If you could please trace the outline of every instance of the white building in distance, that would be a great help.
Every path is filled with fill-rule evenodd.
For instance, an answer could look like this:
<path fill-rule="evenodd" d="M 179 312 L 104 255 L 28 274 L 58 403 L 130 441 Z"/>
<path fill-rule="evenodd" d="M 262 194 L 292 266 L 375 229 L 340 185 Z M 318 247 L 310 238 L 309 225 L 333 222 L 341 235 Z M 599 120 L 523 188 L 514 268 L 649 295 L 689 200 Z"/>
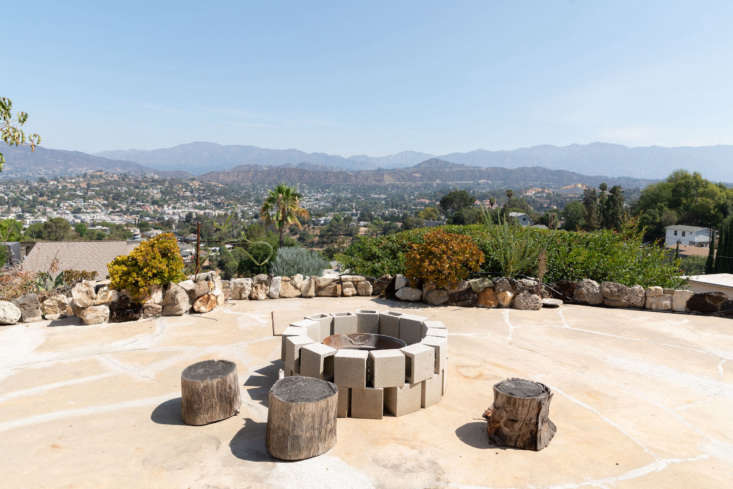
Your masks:
<path fill-rule="evenodd" d="M 665 228 L 665 246 L 670 247 L 674 247 L 678 244 L 682 246 L 708 246 L 710 241 L 711 231 L 709 228 L 683 225 L 670 225 Z"/>

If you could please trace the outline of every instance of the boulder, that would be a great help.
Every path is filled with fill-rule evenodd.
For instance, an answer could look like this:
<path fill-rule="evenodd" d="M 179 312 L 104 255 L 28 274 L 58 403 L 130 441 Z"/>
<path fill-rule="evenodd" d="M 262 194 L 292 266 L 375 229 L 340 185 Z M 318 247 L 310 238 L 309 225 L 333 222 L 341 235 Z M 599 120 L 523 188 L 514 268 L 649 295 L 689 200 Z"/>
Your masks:
<path fill-rule="evenodd" d="M 631 307 L 642 308 L 645 306 L 646 295 L 645 290 L 641 285 L 635 285 L 628 288 L 628 300 Z"/>
<path fill-rule="evenodd" d="M 495 294 L 496 295 L 499 306 L 504 307 L 510 307 L 514 297 L 514 293 L 508 290 L 503 290 Z"/>
<path fill-rule="evenodd" d="M 331 286 L 333 283 L 338 282 L 338 278 L 333 276 L 328 276 L 326 277 L 315 277 L 316 286 L 316 290 L 318 291 L 327 287 Z"/>
<path fill-rule="evenodd" d="M 390 275 L 383 275 L 374 281 L 373 286 L 372 294 L 377 296 L 381 296 L 392 282 L 395 279 Z"/>
<path fill-rule="evenodd" d="M 70 310 L 69 303 L 69 298 L 61 294 L 57 294 L 48 298 L 41 303 L 41 310 L 44 318 L 48 320 L 53 320 L 73 314 Z"/>
<path fill-rule="evenodd" d="M 675 312 L 686 312 L 687 308 L 687 303 L 690 298 L 694 295 L 694 292 L 690 290 L 679 289 L 674 291 L 672 295 L 672 307 Z"/>
<path fill-rule="evenodd" d="M 563 306 L 563 302 L 561 299 L 553 298 L 543 298 L 542 301 L 542 307 L 547 308 L 559 308 L 562 304 Z"/>
<path fill-rule="evenodd" d="M 110 314 L 110 322 L 119 322 L 136 321 L 142 317 L 142 305 L 132 301 L 126 293 L 120 293 L 117 301 L 113 302 L 109 304 Z"/>
<path fill-rule="evenodd" d="M 267 299 L 269 290 L 269 277 L 261 274 L 254 277 L 253 282 L 252 289 L 250 293 L 250 299 L 255 300 L 263 300 Z"/>
<path fill-rule="evenodd" d="M 342 283 L 342 295 L 345 297 L 351 297 L 357 295 L 357 291 L 355 286 L 353 282 L 348 282 L 348 281 Z"/>
<path fill-rule="evenodd" d="M 298 297 L 302 294 L 298 287 L 296 287 L 295 283 L 291 278 L 287 277 L 282 277 L 279 298 L 293 298 Z"/>
<path fill-rule="evenodd" d="M 15 324 L 19 322 L 22 314 L 20 309 L 16 305 L 11 302 L 7 301 L 0 301 L 0 325 L 11 325 Z"/>
<path fill-rule="evenodd" d="M 13 301 L 16 306 L 21 310 L 21 321 L 25 323 L 40 321 L 42 320 L 41 306 L 37 294 L 32 293 L 21 296 Z"/>
<path fill-rule="evenodd" d="M 360 296 L 371 296 L 373 292 L 373 286 L 369 281 L 365 280 L 356 283 L 357 294 Z"/>
<path fill-rule="evenodd" d="M 574 295 L 574 300 L 582 304 L 597 305 L 603 303 L 603 297 L 601 293 L 599 284 L 595 281 L 588 279 L 583 279 L 576 284 Z"/>
<path fill-rule="evenodd" d="M 578 284 L 574 281 L 568 280 L 561 280 L 553 283 L 553 296 L 564 301 L 573 300 L 576 286 Z"/>
<path fill-rule="evenodd" d="M 539 282 L 534 279 L 524 278 L 515 280 L 513 285 L 514 289 L 517 294 L 523 291 L 528 291 L 532 293 L 538 293 L 538 288 Z"/>
<path fill-rule="evenodd" d="M 301 292 L 301 296 L 305 298 L 311 298 L 315 297 L 316 293 L 316 280 L 312 277 L 304 279 L 300 290 Z"/>
<path fill-rule="evenodd" d="M 220 280 L 221 290 L 223 294 L 225 300 L 227 300 L 231 299 L 231 281 L 229 280 Z"/>
<path fill-rule="evenodd" d="M 270 281 L 270 285 L 268 289 L 268 297 L 272 299 L 278 299 L 280 296 L 280 292 L 282 281 L 282 276 L 274 276 Z"/>
<path fill-rule="evenodd" d="M 149 318 L 158 317 L 162 315 L 163 308 L 162 304 L 159 304 L 151 302 L 147 302 L 142 304 L 142 318 Z"/>
<path fill-rule="evenodd" d="M 366 281 L 366 277 L 359 275 L 342 275 L 340 278 L 342 282 L 343 283 L 347 282 L 351 282 L 355 284 L 359 282 Z"/>
<path fill-rule="evenodd" d="M 448 304 L 463 307 L 473 307 L 477 305 L 478 299 L 478 294 L 472 290 L 468 282 L 463 281 L 452 288 L 448 289 L 448 298 L 449 296 Z"/>
<path fill-rule="evenodd" d="M 106 305 L 98 305 L 79 309 L 78 316 L 81 320 L 83 324 L 88 325 L 101 324 L 107 322 L 110 316 L 110 308 Z"/>
<path fill-rule="evenodd" d="M 722 306 L 728 299 L 726 294 L 721 292 L 705 292 L 703 293 L 696 293 L 692 295 L 687 302 L 687 308 L 689 311 L 707 314 L 716 313 L 722 309 Z"/>
<path fill-rule="evenodd" d="M 307 278 L 305 277 L 301 274 L 296 274 L 291 278 L 292 285 L 300 291 L 302 291 Z"/>
<path fill-rule="evenodd" d="M 508 278 L 503 277 L 493 280 L 494 285 L 494 289 L 497 294 L 504 291 L 508 291 L 514 293 L 514 288 L 511 281 Z"/>
<path fill-rule="evenodd" d="M 334 280 L 327 285 L 321 288 L 316 288 L 316 295 L 320 297 L 337 297 L 341 296 L 342 287 L 340 282 Z"/>
<path fill-rule="evenodd" d="M 478 307 L 489 308 L 496 308 L 499 304 L 498 298 L 494 288 L 493 287 L 489 287 L 484 289 L 478 293 L 477 303 Z"/>
<path fill-rule="evenodd" d="M 163 299 L 163 288 L 159 285 L 154 285 L 150 287 L 149 294 L 145 302 L 146 303 L 157 304 L 162 305 Z"/>
<path fill-rule="evenodd" d="M 194 282 L 194 286 L 192 292 L 189 296 L 190 301 L 193 302 L 200 297 L 207 294 L 211 292 L 213 284 L 214 283 L 207 280 L 199 280 Z"/>
<path fill-rule="evenodd" d="M 117 301 L 119 297 L 119 293 L 117 290 L 111 289 L 107 286 L 102 286 L 104 287 L 99 288 L 94 301 L 94 305 L 108 305 L 113 302 Z"/>
<path fill-rule="evenodd" d="M 251 293 L 252 285 L 252 278 L 236 278 L 231 280 L 231 298 L 235 300 L 248 300 Z"/>
<path fill-rule="evenodd" d="M 664 295 L 664 290 L 662 287 L 656 286 L 651 286 L 646 289 L 646 297 L 658 297 Z"/>
<path fill-rule="evenodd" d="M 77 308 L 84 308 L 92 306 L 96 297 L 96 295 L 93 283 L 88 281 L 82 281 L 73 286 L 71 293 L 72 297 L 71 304 Z"/>
<path fill-rule="evenodd" d="M 179 316 L 184 314 L 189 311 L 191 307 L 188 295 L 185 289 L 176 284 L 170 284 L 167 289 L 164 296 L 162 314 L 166 316 Z"/>
<path fill-rule="evenodd" d="M 484 290 L 488 288 L 493 288 L 493 281 L 486 277 L 480 277 L 482 278 L 477 278 L 469 280 L 468 282 L 473 291 L 478 294 Z"/>
<path fill-rule="evenodd" d="M 672 311 L 672 295 L 668 294 L 656 295 L 649 295 L 647 289 L 647 292 L 645 308 L 652 311 Z"/>
<path fill-rule="evenodd" d="M 193 311 L 200 313 L 206 313 L 212 311 L 217 305 L 217 298 L 215 294 L 210 293 L 204 295 L 200 297 L 194 302 L 193 307 Z"/>
<path fill-rule="evenodd" d="M 217 301 L 217 305 L 220 306 L 222 305 L 226 302 L 226 298 L 222 290 L 218 288 L 214 288 L 211 292 L 211 294 L 215 296 Z"/>
<path fill-rule="evenodd" d="M 423 301 L 431 305 L 437 306 L 442 305 L 447 303 L 449 299 L 448 293 L 445 289 L 437 288 L 432 288 L 423 291 Z"/>
<path fill-rule="evenodd" d="M 723 317 L 732 318 L 733 318 L 733 300 L 726 300 L 725 302 L 721 304 L 721 306 L 720 310 L 717 314 Z"/>
<path fill-rule="evenodd" d="M 400 289 L 408 286 L 408 282 L 407 278 L 403 275 L 398 273 L 395 277 L 395 285 L 394 283 L 395 290 L 399 290 Z"/>
<path fill-rule="evenodd" d="M 628 287 L 622 284 L 614 282 L 602 282 L 600 288 L 604 304 L 611 307 L 630 307 L 630 299 Z"/>
<path fill-rule="evenodd" d="M 533 293 L 528 290 L 524 290 L 517 295 L 514 299 L 512 303 L 512 307 L 519 310 L 540 310 L 542 307 L 542 299 L 540 295 Z"/>
<path fill-rule="evenodd" d="M 422 297 L 422 290 L 415 288 L 406 286 L 401 288 L 397 289 L 396 293 L 396 297 L 401 300 L 405 301 L 416 302 L 420 301 Z"/>

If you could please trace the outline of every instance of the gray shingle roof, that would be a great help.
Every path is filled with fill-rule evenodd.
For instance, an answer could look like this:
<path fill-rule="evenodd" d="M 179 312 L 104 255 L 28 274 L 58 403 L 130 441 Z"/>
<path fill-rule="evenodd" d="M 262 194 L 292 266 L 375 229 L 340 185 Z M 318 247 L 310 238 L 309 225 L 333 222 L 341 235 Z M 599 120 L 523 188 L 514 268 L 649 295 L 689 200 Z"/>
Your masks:
<path fill-rule="evenodd" d="M 118 256 L 130 253 L 139 243 L 122 241 L 66 241 L 64 242 L 40 242 L 36 243 L 26 257 L 23 263 L 23 269 L 32 272 L 48 272 L 55 258 L 58 260 L 58 271 L 70 270 L 83 271 L 96 271 L 98 280 L 108 277 L 107 264 Z"/>

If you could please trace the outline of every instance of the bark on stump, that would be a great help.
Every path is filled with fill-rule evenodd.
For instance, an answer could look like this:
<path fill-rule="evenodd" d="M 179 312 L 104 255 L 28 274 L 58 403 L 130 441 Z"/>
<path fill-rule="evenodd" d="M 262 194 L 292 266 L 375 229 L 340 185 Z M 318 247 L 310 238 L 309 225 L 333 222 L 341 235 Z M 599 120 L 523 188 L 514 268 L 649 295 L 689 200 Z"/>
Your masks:
<path fill-rule="evenodd" d="M 335 445 L 337 440 L 337 421 L 338 389 L 336 385 L 330 382 L 310 377 L 292 376 L 278 380 L 269 392 L 269 405 L 266 435 L 266 443 L 268 451 L 273 457 L 284 460 L 302 460 L 325 453 Z"/>
<path fill-rule="evenodd" d="M 190 425 L 203 425 L 228 418 L 238 413 L 240 405 L 240 394 L 236 366 L 233 362 L 222 360 L 208 360 L 193 364 L 184 369 L 181 378 L 181 387 L 182 391 L 181 410 L 183 421 Z"/>
<path fill-rule="evenodd" d="M 548 387 L 543 384 L 522 379 L 512 378 L 498 383 L 493 387 L 494 393 L 494 403 L 483 415 L 488 421 L 488 433 L 490 442 L 496 445 L 523 449 L 540 450 L 547 446 L 556 432 L 556 427 L 549 417 L 550 402 L 553 394 Z"/>

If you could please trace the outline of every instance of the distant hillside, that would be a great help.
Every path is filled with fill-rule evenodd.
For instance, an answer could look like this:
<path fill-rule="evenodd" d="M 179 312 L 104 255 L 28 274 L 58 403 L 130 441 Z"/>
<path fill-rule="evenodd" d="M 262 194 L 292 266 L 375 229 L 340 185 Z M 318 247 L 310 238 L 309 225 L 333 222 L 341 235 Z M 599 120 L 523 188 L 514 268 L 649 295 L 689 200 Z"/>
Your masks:
<path fill-rule="evenodd" d="M 477 150 L 468 152 L 452 153 L 436 157 L 442 160 L 485 168 L 496 167 L 509 168 L 536 167 L 577 172 L 586 175 L 630 176 L 635 178 L 656 179 L 664 178 L 674 170 L 683 169 L 700 172 L 709 180 L 733 182 L 733 146 L 679 147 L 628 147 L 616 144 L 592 143 L 583 145 L 556 146 L 545 145 L 502 151 Z M 184 170 L 195 174 L 224 170 L 244 165 L 272 166 L 309 164 L 351 171 L 405 168 L 437 156 L 431 154 L 412 151 L 377 157 L 365 155 L 347 157 L 322 153 L 308 153 L 295 149 L 270 149 L 248 146 L 197 142 L 163 149 L 108 151 L 97 154 L 106 158 L 131 161 L 160 170 Z"/>
<path fill-rule="evenodd" d="M 411 185 L 434 184 L 457 185 L 480 185 L 488 189 L 509 188 L 522 188 L 534 186 L 556 188 L 579 184 L 596 186 L 602 182 L 612 185 L 619 184 L 626 188 L 637 188 L 646 186 L 653 181 L 639 179 L 590 176 L 572 172 L 535 167 L 510 169 L 497 167 L 491 168 L 481 168 L 452 163 L 438 159 L 430 159 L 410 168 L 352 171 L 318 168 L 314 169 L 303 166 L 266 167 L 255 165 L 242 165 L 227 171 L 211 172 L 199 176 L 200 180 L 222 183 L 272 185 L 280 183 L 318 185 L 387 185 L 392 184 Z"/>

